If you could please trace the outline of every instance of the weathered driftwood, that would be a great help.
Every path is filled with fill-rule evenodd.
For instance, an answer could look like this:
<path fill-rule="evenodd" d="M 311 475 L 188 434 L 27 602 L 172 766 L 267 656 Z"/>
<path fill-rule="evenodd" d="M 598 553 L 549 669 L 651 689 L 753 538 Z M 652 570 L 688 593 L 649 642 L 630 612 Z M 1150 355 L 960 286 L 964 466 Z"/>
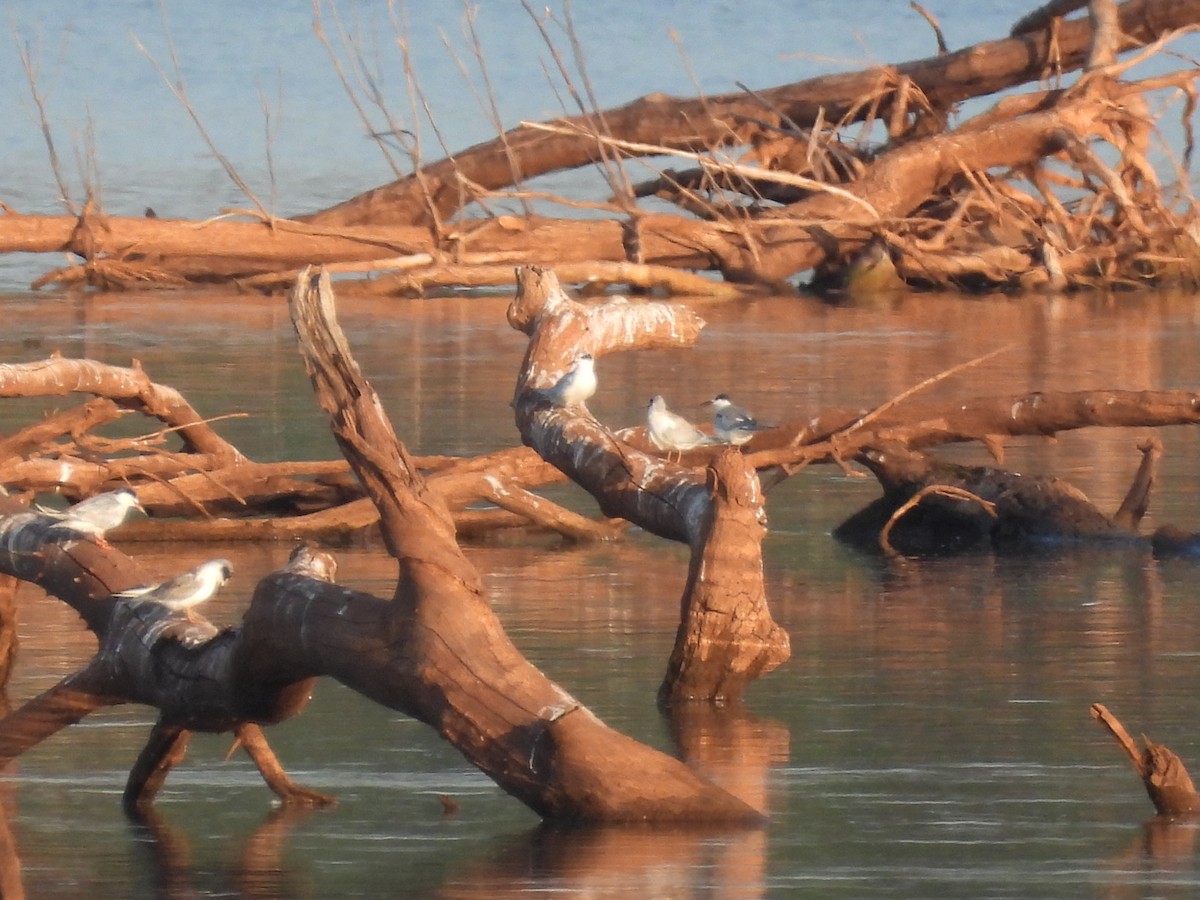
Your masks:
<path fill-rule="evenodd" d="M 137 489 L 141 503 L 154 519 L 129 522 L 118 532 L 123 540 L 277 540 L 318 539 L 330 545 L 374 540 L 379 515 L 343 460 L 263 463 L 248 459 L 231 444 L 174 389 L 153 382 L 139 366 L 121 367 L 54 356 L 44 361 L 0 366 L 0 397 L 92 395 L 73 408 L 49 413 L 43 419 L 0 439 L 0 483 L 17 493 L 57 492 L 76 500 L 126 483 Z M 611 539 L 621 531 L 623 523 L 589 520 L 529 491 L 564 477 L 526 448 L 512 448 L 470 459 L 428 456 L 414 460 L 451 509 L 462 534 L 475 536 L 503 528 L 539 528 L 556 532 L 571 540 Z M 148 433 L 132 438 L 104 437 L 102 427 L 132 412 L 153 420 Z M 466 509 L 480 500 L 496 504 L 496 510 Z"/>
<path fill-rule="evenodd" d="M 746 447 L 751 463 L 760 470 L 778 465 L 793 470 L 812 463 L 838 459 L 849 460 L 865 448 L 891 442 L 917 451 L 949 443 L 980 442 L 1000 459 L 1007 439 L 1023 436 L 1050 437 L 1060 432 L 1088 427 L 1155 427 L 1200 423 L 1200 391 L 1166 391 L 1089 390 L 1068 392 L 1035 392 L 1019 396 L 971 398 L 963 402 L 934 406 L 909 399 L 902 406 L 890 402 L 871 411 L 824 410 L 812 418 L 787 422 L 774 429 L 756 434 Z"/>
<path fill-rule="evenodd" d="M 329 277 L 300 281 L 292 295 L 293 318 L 315 390 L 350 465 L 380 511 L 383 539 L 398 562 L 398 585 L 391 601 L 338 588 L 327 580 L 333 570 L 327 555 L 305 551 L 260 583 L 241 625 L 222 631 L 197 648 L 188 648 L 169 636 L 182 613 L 113 597 L 112 593 L 145 581 L 133 560 L 88 539 L 59 544 L 63 532 L 10 498 L 0 498 L 0 570 L 37 584 L 72 605 L 99 639 L 99 652 L 85 668 L 0 722 L 0 760 L 10 759 L 101 705 L 136 701 L 159 709 L 159 720 L 130 777 L 124 802 L 135 810 L 147 805 L 182 754 L 191 731 L 233 731 L 273 787 L 287 802 L 324 803 L 330 798 L 290 783 L 271 755 L 257 727 L 283 720 L 304 708 L 316 677 L 331 676 L 378 702 L 426 722 L 501 786 L 546 818 L 600 821 L 760 822 L 762 814 L 672 759 L 606 727 L 594 715 L 530 664 L 510 642 L 482 593 L 479 577 L 460 552 L 447 506 L 416 469 L 384 416 L 378 399 L 354 362 L 333 314 Z"/>
<path fill-rule="evenodd" d="M 1200 282 L 1200 225 L 1148 161 L 1154 126 L 1146 95 L 1194 96 L 1195 70 L 1185 69 L 1132 84 L 1118 80 L 1125 65 L 1110 58 L 1200 23 L 1200 0 L 1132 0 L 1119 6 L 1093 2 L 1094 19 L 1041 19 L 1018 35 L 931 58 L 738 94 L 682 99 L 653 94 L 618 109 L 511 129 L 501 137 L 428 165 L 416 165 L 413 175 L 302 219 L 193 222 L 107 217 L 88 206 L 79 217 L 0 216 L 0 252 L 71 252 L 84 262 L 44 277 L 39 283 L 87 283 L 112 289 L 225 279 L 265 290 L 291 281 L 296 268 L 316 261 L 394 277 L 374 280 L 370 288 L 416 294 L 439 285 L 474 286 L 511 282 L 511 267 L 533 259 L 555 260 L 564 279 L 701 293 L 726 292 L 736 283 L 757 291 L 812 270 L 821 287 L 854 286 L 856 258 L 867 248 L 886 250 L 886 260 L 907 282 L 990 289 Z M 669 198 L 684 214 L 650 212 L 622 187 L 606 218 L 583 220 L 532 216 L 459 217 L 470 204 L 538 175 L 620 157 L 677 154 L 695 169 L 666 174 L 638 192 Z M 1085 65 L 1089 72 L 1072 86 L 1015 96 L 948 131 L 955 104 L 1024 83 L 1046 81 Z M 887 143 L 872 144 L 870 123 L 885 125 Z M 727 285 L 694 275 L 694 269 L 721 272 Z M 727 147 L 744 148 L 738 163 L 725 154 Z"/>
<path fill-rule="evenodd" d="M 583 406 L 563 407 L 550 404 L 538 390 L 555 384 L 577 353 L 587 352 L 598 358 L 607 353 L 661 346 L 691 346 L 704 323 L 686 307 L 658 302 L 633 304 L 621 299 L 585 306 L 566 297 L 553 271 L 528 266 L 518 272 L 518 292 L 508 312 L 509 323 L 531 336 L 513 404 L 523 440 L 593 495 L 606 515 L 627 519 L 658 535 L 689 544 L 693 557 L 681 606 L 684 615 L 659 697 L 666 701 L 697 700 L 738 701 L 750 680 L 779 666 L 790 654 L 788 635 L 771 620 L 762 577 L 763 499 L 757 476 L 739 453 L 730 449 L 716 460 L 706 475 L 648 454 L 610 431 Z"/>
<path fill-rule="evenodd" d="M 613 731 L 526 661 L 508 640 L 483 596 L 478 576 L 460 552 L 447 509 L 411 465 L 404 447 L 393 435 L 376 396 L 355 365 L 333 316 L 333 298 L 328 275 L 302 279 L 292 294 L 293 319 L 320 404 L 328 411 L 338 444 L 379 509 L 385 542 L 399 563 L 398 586 L 390 603 L 373 603 L 359 644 L 343 653 L 321 652 L 326 664 L 351 665 L 372 678 L 355 681 L 356 689 L 429 723 L 504 788 L 546 817 L 600 820 L 755 820 L 759 813 L 698 777 L 678 762 Z M 256 656 L 267 670 L 287 671 L 288 660 L 261 654 Z"/>
<path fill-rule="evenodd" d="M 1091 706 L 1092 717 L 1105 727 L 1124 751 L 1141 779 L 1158 814 L 1164 816 L 1194 815 L 1200 811 L 1200 798 L 1183 763 L 1173 751 L 1144 737 L 1145 748 L 1141 750 L 1122 725 L 1103 704 L 1096 703 Z"/>
<path fill-rule="evenodd" d="M 312 678 L 297 678 L 287 685 L 272 684 L 263 689 L 239 676 L 240 659 L 255 633 L 235 628 L 217 634 L 197 649 L 185 647 L 175 636 L 194 627 L 183 613 L 173 612 L 158 604 L 119 600 L 113 594 L 148 581 L 136 562 L 108 546 L 63 534 L 48 517 L 26 511 L 16 501 L 0 497 L 0 565 L 5 573 L 33 583 L 72 606 L 99 640 L 98 652 L 84 667 L 0 721 L 0 760 L 6 762 L 100 707 L 124 703 L 141 703 L 158 709 L 159 719 L 148 743 L 131 772 L 124 797 L 127 808 L 135 808 L 151 802 L 171 766 L 182 758 L 191 731 L 238 732 L 287 719 L 302 710 L 311 694 Z M 326 803 L 331 799 L 275 776 L 280 770 L 265 744 L 248 732 L 243 742 L 270 785 L 285 802 Z M 291 562 L 286 571 L 294 577 L 310 577 L 322 571 Z"/>

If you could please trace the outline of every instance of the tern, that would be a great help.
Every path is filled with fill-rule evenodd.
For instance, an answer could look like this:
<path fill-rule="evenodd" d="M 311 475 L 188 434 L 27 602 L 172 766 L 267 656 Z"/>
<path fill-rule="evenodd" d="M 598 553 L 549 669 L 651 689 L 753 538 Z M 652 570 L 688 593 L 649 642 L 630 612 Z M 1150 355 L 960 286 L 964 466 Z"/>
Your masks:
<path fill-rule="evenodd" d="M 712 443 L 712 438 L 683 417 L 669 410 L 662 395 L 655 395 L 649 402 L 647 413 L 647 421 L 649 436 L 652 444 L 659 449 L 671 452 L 688 450 L 704 444 Z"/>
<path fill-rule="evenodd" d="M 571 407 L 580 405 L 593 396 L 597 388 L 597 381 L 593 355 L 586 352 L 581 352 L 576 355 L 568 368 L 556 384 L 549 388 L 542 389 L 538 392 L 553 405 L 559 407 Z"/>
<path fill-rule="evenodd" d="M 60 528 L 93 538 L 106 547 L 105 533 L 123 523 L 129 514 L 135 509 L 144 512 L 135 492 L 126 486 L 116 490 L 96 495 L 81 501 L 61 511 L 39 506 L 35 507 L 38 512 L 57 520 L 53 528 Z"/>
<path fill-rule="evenodd" d="M 747 410 L 734 404 L 727 394 L 722 393 L 707 401 L 703 405 L 712 406 L 714 435 L 722 442 L 734 445 L 741 445 L 746 443 L 752 438 L 754 433 L 772 427 L 758 422 Z"/>
<path fill-rule="evenodd" d="M 232 565 L 227 559 L 214 559 L 201 564 L 186 572 L 158 584 L 134 588 L 119 592 L 113 596 L 121 599 L 154 602 L 172 611 L 184 612 L 189 621 L 193 621 L 191 610 L 193 606 L 212 598 L 232 574 Z"/>

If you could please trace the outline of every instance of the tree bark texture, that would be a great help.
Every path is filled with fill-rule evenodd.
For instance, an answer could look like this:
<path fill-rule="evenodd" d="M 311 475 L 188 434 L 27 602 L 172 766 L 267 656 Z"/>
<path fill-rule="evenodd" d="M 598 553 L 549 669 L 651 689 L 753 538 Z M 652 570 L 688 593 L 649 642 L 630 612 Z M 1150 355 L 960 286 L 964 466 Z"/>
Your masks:
<path fill-rule="evenodd" d="M 311 629 L 298 643 L 302 654 L 339 668 L 334 676 L 372 697 L 430 724 L 507 790 L 547 818 L 604 820 L 729 819 L 751 821 L 759 815 L 735 798 L 696 777 L 682 764 L 607 728 L 595 716 L 526 661 L 511 644 L 483 596 L 478 575 L 460 553 L 446 507 L 412 467 L 405 449 L 393 434 L 376 395 L 355 365 L 333 313 L 333 295 L 327 275 L 300 278 L 290 300 L 301 348 L 320 403 L 329 412 L 334 433 L 349 462 L 380 509 L 384 539 L 399 565 L 398 585 L 392 601 L 362 601 L 351 611 L 340 596 L 322 604 L 320 620 L 330 626 L 342 615 L 351 614 L 362 623 L 351 646 L 335 647 L 345 637 L 332 627 Z M 253 652 L 242 657 L 243 667 L 269 682 L 284 659 Z M 274 618 L 274 628 L 292 628 L 288 614 Z M 318 606 L 305 605 L 305 618 Z"/>
<path fill-rule="evenodd" d="M 624 518 L 659 536 L 687 543 L 693 552 L 690 574 L 681 602 L 682 620 L 660 696 L 663 701 L 701 700 L 726 702 L 740 700 L 749 681 L 781 665 L 790 655 L 789 637 L 771 618 L 762 578 L 763 497 L 756 473 L 734 452 L 721 456 L 705 475 L 650 454 L 642 430 L 616 435 L 593 417 L 585 405 L 562 407 L 546 401 L 542 390 L 555 384 L 577 354 L 587 352 L 597 359 L 608 353 L 662 346 L 691 346 L 704 322 L 684 307 L 658 302 L 632 304 L 622 299 L 586 306 L 567 297 L 552 270 L 526 266 L 517 273 L 518 291 L 508 311 L 509 323 L 530 337 L 513 404 L 523 441 L 592 494 L 606 515 Z"/>

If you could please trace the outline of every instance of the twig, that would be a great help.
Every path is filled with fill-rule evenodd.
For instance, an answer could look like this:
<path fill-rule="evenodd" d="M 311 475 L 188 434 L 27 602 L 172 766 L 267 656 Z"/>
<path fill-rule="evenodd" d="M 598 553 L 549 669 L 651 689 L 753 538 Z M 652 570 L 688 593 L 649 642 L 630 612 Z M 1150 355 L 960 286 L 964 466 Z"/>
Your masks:
<path fill-rule="evenodd" d="M 405 173 L 402 168 L 394 159 L 381 133 L 375 129 L 360 99 L 358 92 L 354 89 L 338 55 L 334 50 L 325 31 L 321 13 L 322 7 L 320 0 L 313 3 L 313 32 L 324 48 L 349 100 L 357 113 L 367 133 L 376 143 L 396 178 L 403 178 Z M 335 8 L 334 13 L 337 26 L 345 44 L 344 34 L 341 29 Z"/>
<path fill-rule="evenodd" d="M 274 217 L 259 199 L 240 175 L 229 159 L 220 151 L 188 97 L 182 77 L 181 66 L 167 25 L 165 4 L 162 4 L 160 11 L 171 64 L 174 74 L 174 82 L 162 66 L 142 43 L 134 33 L 130 35 L 136 47 L 148 60 L 162 79 L 170 92 L 183 107 L 198 130 L 203 140 L 231 180 L 246 197 L 256 206 L 267 219 L 273 221 Z"/>
<path fill-rule="evenodd" d="M 933 495 L 942 496 L 974 502 L 978 504 L 993 518 L 997 518 L 996 505 L 965 489 L 949 485 L 934 484 L 923 487 L 892 514 L 880 533 L 879 542 L 884 553 L 890 556 L 902 556 L 890 543 L 890 534 L 894 526 L 901 518 L 918 505 L 927 497 Z"/>
<path fill-rule="evenodd" d="M 594 137 L 598 143 L 599 154 L 610 188 L 615 196 L 619 197 L 630 215 L 635 215 L 636 209 L 632 204 L 633 193 L 632 186 L 618 159 L 611 159 L 605 151 L 607 147 L 617 147 L 621 145 L 611 137 L 611 132 L 595 98 L 582 63 L 582 53 L 577 40 L 570 15 L 569 2 L 564 7 L 567 17 L 566 30 L 574 52 L 577 66 L 581 72 L 588 96 L 586 103 L 575 86 L 568 70 L 541 17 L 536 14 L 529 0 L 521 0 L 522 6 L 534 22 L 558 69 L 567 90 L 582 115 L 590 120 L 597 119 L 598 125 L 592 124 L 590 132 L 581 130 L 577 134 Z"/>
<path fill-rule="evenodd" d="M 476 100 L 496 131 L 511 172 L 514 185 L 519 185 L 524 181 L 518 160 L 513 151 L 500 113 L 485 57 L 482 51 L 482 41 L 476 27 L 476 15 L 477 9 L 464 2 L 464 20 L 477 68 L 483 81 L 484 91 L 482 95 L 475 87 L 465 67 L 443 35 L 443 42 L 471 91 L 475 95 Z M 521 204 L 527 215 L 531 214 L 531 206 L 522 198 Z"/>
<path fill-rule="evenodd" d="M 71 198 L 69 189 L 64 178 L 47 117 L 44 99 L 37 87 L 37 80 L 29 44 L 23 44 L 17 39 L 19 58 L 27 79 L 33 101 L 37 109 L 40 127 L 47 147 L 51 168 L 65 206 L 72 215 L 79 215 L 79 210 Z M 13 26 L 14 40 L 18 37 L 15 24 Z"/>
<path fill-rule="evenodd" d="M 274 160 L 273 147 L 278 134 L 279 122 L 272 123 L 271 107 L 260 84 L 259 90 L 260 106 L 263 115 L 265 158 L 271 192 L 271 206 L 276 208 L 278 201 L 277 181 Z M 283 104 L 283 84 L 282 71 L 277 71 L 277 106 L 281 111 Z"/>
<path fill-rule="evenodd" d="M 1002 353 L 1012 349 L 1017 345 L 1013 343 L 996 349 L 988 353 L 945 370 L 909 388 L 882 404 L 874 408 L 848 425 L 834 433 L 830 438 L 843 438 L 879 417 L 908 398 L 925 389 L 962 371 L 980 364 Z"/>
<path fill-rule="evenodd" d="M 934 31 L 939 55 L 945 55 L 948 51 L 948 47 L 941 29 L 935 16 L 914 0 L 911 0 L 910 7 L 925 19 Z"/>

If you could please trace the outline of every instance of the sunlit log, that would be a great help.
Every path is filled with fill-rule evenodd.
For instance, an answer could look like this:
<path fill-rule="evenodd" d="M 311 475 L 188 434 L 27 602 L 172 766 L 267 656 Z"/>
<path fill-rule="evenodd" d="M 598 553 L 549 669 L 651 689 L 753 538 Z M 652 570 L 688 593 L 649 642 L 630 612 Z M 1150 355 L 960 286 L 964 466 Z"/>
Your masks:
<path fill-rule="evenodd" d="M 605 515 L 624 518 L 659 536 L 688 544 L 692 551 L 690 573 L 681 602 L 681 622 L 660 694 L 662 702 L 740 700 L 749 682 L 788 660 L 790 638 L 771 618 L 762 576 L 763 496 L 756 473 L 731 449 L 705 473 L 663 457 L 627 434 L 615 434 L 590 414 L 585 404 L 562 407 L 546 401 L 544 390 L 557 382 L 576 355 L 586 352 L 598 358 L 610 353 L 666 346 L 689 346 L 697 339 L 704 322 L 684 306 L 658 302 L 633 303 L 622 298 L 587 306 L 567 297 L 552 270 L 527 266 L 518 272 L 518 291 L 508 311 L 509 324 L 531 337 L 518 377 L 513 406 L 523 441 L 594 496 Z"/>

